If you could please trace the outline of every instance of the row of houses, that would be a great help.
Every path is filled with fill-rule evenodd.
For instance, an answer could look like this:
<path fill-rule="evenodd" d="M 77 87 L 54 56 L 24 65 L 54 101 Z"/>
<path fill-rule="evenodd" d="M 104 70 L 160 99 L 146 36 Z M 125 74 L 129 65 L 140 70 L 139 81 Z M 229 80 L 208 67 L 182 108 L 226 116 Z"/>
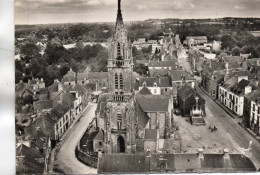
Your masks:
<path fill-rule="evenodd" d="M 28 121 L 25 126 L 20 123 L 17 123 L 17 128 L 21 129 L 20 135 L 17 139 L 16 157 L 17 167 L 17 174 L 30 173 L 39 173 L 48 172 L 48 165 L 51 148 L 55 146 L 57 142 L 61 141 L 63 136 L 72 124 L 81 114 L 88 104 L 89 93 L 85 86 L 78 84 L 68 84 L 55 80 L 51 86 L 47 87 L 46 88 L 43 80 L 33 79 L 25 83 L 21 82 L 16 85 L 16 96 L 23 98 L 32 97 L 32 104 L 26 104 L 31 106 L 31 113 L 26 113 L 29 115 L 26 120 Z"/>
<path fill-rule="evenodd" d="M 234 57 L 232 56 L 227 56 L 223 57 L 218 61 L 205 61 L 202 66 L 203 68 L 201 74 L 202 80 L 201 85 L 208 93 L 212 98 L 217 99 L 231 111 L 238 116 L 242 117 L 244 122 L 245 126 L 253 130 L 256 134 L 260 135 L 259 126 L 260 126 L 259 119 L 258 106 L 259 92 L 258 94 L 260 88 L 259 84 L 260 70 L 260 59 L 257 58 L 249 59 L 243 55 Z"/>

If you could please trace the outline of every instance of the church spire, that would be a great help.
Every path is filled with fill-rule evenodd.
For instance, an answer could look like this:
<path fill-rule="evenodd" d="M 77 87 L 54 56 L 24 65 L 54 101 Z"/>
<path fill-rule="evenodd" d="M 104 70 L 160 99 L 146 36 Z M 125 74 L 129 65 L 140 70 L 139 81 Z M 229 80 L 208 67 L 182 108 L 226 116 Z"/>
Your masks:
<path fill-rule="evenodd" d="M 118 0 L 118 8 L 117 19 L 117 23 L 123 23 L 123 20 L 121 10 L 121 0 Z"/>

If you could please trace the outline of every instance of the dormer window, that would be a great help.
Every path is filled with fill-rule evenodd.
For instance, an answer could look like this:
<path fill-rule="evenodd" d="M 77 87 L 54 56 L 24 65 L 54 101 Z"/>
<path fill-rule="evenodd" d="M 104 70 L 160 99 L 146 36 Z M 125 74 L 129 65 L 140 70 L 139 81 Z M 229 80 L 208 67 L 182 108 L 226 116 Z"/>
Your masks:
<path fill-rule="evenodd" d="M 142 86 L 145 87 L 146 87 L 146 82 L 143 82 Z"/>
<path fill-rule="evenodd" d="M 156 87 L 157 87 L 157 83 L 155 81 L 153 86 Z"/>

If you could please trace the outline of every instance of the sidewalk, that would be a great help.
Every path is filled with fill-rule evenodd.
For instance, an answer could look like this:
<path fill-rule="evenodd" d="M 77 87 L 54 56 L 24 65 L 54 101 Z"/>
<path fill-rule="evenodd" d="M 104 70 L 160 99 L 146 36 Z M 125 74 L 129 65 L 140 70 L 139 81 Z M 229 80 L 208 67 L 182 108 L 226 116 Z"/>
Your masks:
<path fill-rule="evenodd" d="M 90 107 L 89 103 L 85 108 L 85 109 L 81 111 L 75 119 L 67 130 L 63 135 L 60 140 L 57 144 L 52 150 L 51 153 L 51 157 L 49 165 L 49 173 L 53 173 L 53 172 L 55 157 L 56 150 L 59 149 L 63 142 L 66 138 L 66 137 L 69 133 L 71 129 L 75 124 L 76 123 L 77 123 L 82 116 L 82 114 Z"/>

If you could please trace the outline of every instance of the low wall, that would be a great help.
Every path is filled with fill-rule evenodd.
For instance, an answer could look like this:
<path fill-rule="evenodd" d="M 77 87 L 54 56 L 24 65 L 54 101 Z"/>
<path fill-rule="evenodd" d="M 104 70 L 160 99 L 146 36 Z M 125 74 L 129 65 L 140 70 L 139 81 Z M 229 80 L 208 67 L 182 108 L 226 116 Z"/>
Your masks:
<path fill-rule="evenodd" d="M 77 148 L 76 148 L 75 152 L 77 159 L 86 165 L 94 168 L 97 168 L 98 157 L 95 157 L 87 154 L 83 152 Z"/>

